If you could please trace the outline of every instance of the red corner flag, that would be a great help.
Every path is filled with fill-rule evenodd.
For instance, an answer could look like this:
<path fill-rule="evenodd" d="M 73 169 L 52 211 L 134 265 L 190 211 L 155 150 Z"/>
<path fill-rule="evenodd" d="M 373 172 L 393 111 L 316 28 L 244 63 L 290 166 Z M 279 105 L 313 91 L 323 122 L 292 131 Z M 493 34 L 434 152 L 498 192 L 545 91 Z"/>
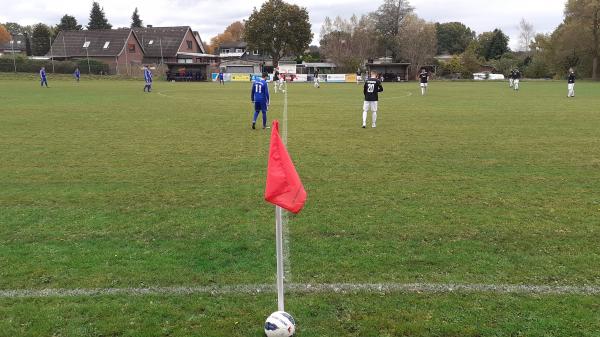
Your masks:
<path fill-rule="evenodd" d="M 277 120 L 274 120 L 271 135 L 269 156 L 265 194 L 265 200 L 296 214 L 302 209 L 305 203 L 307 195 L 284 144 L 279 135 L 279 124 Z"/>

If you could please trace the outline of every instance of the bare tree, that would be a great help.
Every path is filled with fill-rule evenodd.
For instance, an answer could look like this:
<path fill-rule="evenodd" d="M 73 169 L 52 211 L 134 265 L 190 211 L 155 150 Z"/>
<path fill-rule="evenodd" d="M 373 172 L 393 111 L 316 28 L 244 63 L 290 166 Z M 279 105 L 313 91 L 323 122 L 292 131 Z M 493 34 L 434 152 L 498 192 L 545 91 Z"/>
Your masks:
<path fill-rule="evenodd" d="M 437 37 L 435 24 L 426 22 L 415 15 L 411 14 L 405 17 L 404 22 L 396 39 L 400 47 L 402 57 L 407 61 L 411 63 L 410 69 L 411 77 L 416 75 L 420 68 L 430 62 L 435 55 L 437 50 Z"/>
<path fill-rule="evenodd" d="M 400 53 L 398 44 L 395 38 L 398 36 L 406 16 L 413 13 L 414 9 L 410 4 L 408 0 L 384 0 L 384 2 L 373 15 L 375 19 L 375 27 L 379 35 L 381 42 L 385 49 L 391 51 L 393 59 L 397 59 Z"/>
<path fill-rule="evenodd" d="M 321 51 L 324 56 L 338 65 L 338 69 L 342 69 L 346 71 L 354 71 L 363 64 L 365 60 L 375 55 L 378 44 L 375 28 L 375 22 L 368 16 L 363 16 L 359 19 L 357 16 L 353 15 L 348 21 L 338 16 L 333 21 L 327 17 L 324 22 L 321 28 Z"/>
<path fill-rule="evenodd" d="M 536 33 L 533 24 L 527 22 L 524 17 L 519 24 L 519 50 L 524 51 L 528 53 L 531 51 L 531 44 L 534 38 Z"/>

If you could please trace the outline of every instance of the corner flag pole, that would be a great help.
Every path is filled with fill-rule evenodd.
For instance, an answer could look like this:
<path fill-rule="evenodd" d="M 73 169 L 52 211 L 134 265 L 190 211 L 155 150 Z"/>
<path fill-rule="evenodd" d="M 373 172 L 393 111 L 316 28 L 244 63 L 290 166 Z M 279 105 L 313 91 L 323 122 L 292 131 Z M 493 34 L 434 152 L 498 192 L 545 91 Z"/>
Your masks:
<path fill-rule="evenodd" d="M 275 206 L 276 224 L 276 245 L 277 267 L 277 283 L 278 305 L 278 311 L 284 311 L 284 282 L 285 276 L 284 253 L 284 229 L 283 214 L 284 210 L 279 206 Z M 287 146 L 287 90 L 285 90 L 284 98 L 283 121 L 282 143 Z"/>
<path fill-rule="evenodd" d="M 278 305 L 278 311 L 284 311 L 284 270 L 283 247 L 283 226 L 282 211 L 283 213 L 282 207 L 276 206 L 275 210 L 276 216 L 276 242 L 277 264 L 277 283 Z"/>

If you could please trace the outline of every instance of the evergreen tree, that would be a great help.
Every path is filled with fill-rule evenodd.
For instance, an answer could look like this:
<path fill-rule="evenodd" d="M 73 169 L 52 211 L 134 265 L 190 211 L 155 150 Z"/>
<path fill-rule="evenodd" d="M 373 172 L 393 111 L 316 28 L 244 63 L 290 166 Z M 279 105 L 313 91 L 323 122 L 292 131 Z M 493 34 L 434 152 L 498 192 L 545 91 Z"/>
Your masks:
<path fill-rule="evenodd" d="M 138 8 L 136 7 L 133 13 L 131 18 L 132 20 L 131 24 L 131 28 L 139 28 L 143 27 L 143 22 L 140 18 L 138 12 Z"/>
<path fill-rule="evenodd" d="M 87 27 L 89 30 L 106 29 L 111 29 L 112 25 L 108 23 L 108 20 L 106 19 L 105 14 L 103 10 L 98 3 L 94 1 L 91 9 L 89 22 Z"/>
<path fill-rule="evenodd" d="M 65 14 L 61 19 L 59 24 L 56 27 L 56 31 L 77 30 L 82 30 L 82 26 L 78 24 L 76 18 L 67 14 Z"/>
<path fill-rule="evenodd" d="M 510 51 L 509 46 L 508 48 L 509 37 L 503 33 L 500 29 L 496 29 L 493 31 L 493 35 L 486 57 L 487 60 L 494 59 L 498 59 L 504 54 Z"/>
<path fill-rule="evenodd" d="M 50 42 L 51 32 L 50 28 L 46 25 L 42 23 L 39 23 L 34 26 L 33 30 L 32 43 L 32 51 L 33 55 L 40 56 L 46 55 L 50 49 Z"/>

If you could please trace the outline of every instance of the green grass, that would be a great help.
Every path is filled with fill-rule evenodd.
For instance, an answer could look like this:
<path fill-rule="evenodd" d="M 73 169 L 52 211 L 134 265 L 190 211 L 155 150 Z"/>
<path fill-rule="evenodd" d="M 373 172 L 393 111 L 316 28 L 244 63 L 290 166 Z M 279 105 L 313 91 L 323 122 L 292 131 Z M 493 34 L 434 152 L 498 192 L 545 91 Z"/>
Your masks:
<path fill-rule="evenodd" d="M 309 195 L 307 205 L 300 215 L 290 218 L 292 282 L 301 283 L 337 283 L 415 282 L 600 286 L 600 112 L 600 83 L 578 82 L 576 99 L 566 99 L 566 82 L 523 82 L 521 93 L 510 92 L 506 83 L 433 82 L 428 97 L 420 97 L 417 84 L 384 84 L 377 129 L 361 129 L 362 87 L 350 84 L 326 84 L 318 91 L 309 84 L 289 85 L 289 150 Z M 189 84 L 157 82 L 153 94 L 142 94 L 143 83 L 128 81 L 52 81 L 49 89 L 40 89 L 36 80 L 0 80 L 0 289 L 89 288 L 157 286 L 200 286 L 275 283 L 273 208 L 262 200 L 270 132 L 250 130 L 249 84 Z M 299 336 L 597 336 L 600 330 L 599 297 L 429 294 L 399 294 L 309 295 L 289 294 L 286 308 L 298 318 Z M 0 336 L 260 336 L 262 321 L 275 307 L 275 294 L 256 296 L 162 296 L 0 300 Z M 274 94 L 269 119 L 281 118 L 283 96 Z"/>

